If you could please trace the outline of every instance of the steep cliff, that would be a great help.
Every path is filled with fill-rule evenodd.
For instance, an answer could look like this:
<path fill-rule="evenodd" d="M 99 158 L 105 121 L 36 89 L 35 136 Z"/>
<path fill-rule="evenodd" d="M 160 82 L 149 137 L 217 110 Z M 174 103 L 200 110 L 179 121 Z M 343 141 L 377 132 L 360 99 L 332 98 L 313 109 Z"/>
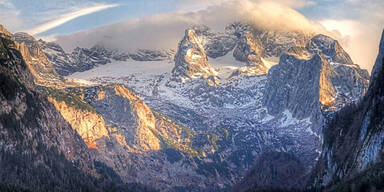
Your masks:
<path fill-rule="evenodd" d="M 326 86 L 329 84 L 329 78 L 323 74 L 330 70 L 330 65 L 322 56 L 318 55 L 308 59 L 303 59 L 299 58 L 295 55 L 286 54 L 286 55 L 281 56 L 279 64 L 271 69 L 270 70 L 268 76 L 269 80 L 266 91 L 265 104 L 268 108 L 269 113 L 274 114 L 280 113 L 286 109 L 292 112 L 294 117 L 305 118 L 320 112 L 320 99 L 327 99 L 334 94 L 333 87 Z M 320 97 L 321 92 L 325 93 Z"/>
<path fill-rule="evenodd" d="M 153 111 L 137 96 L 131 91 L 121 85 L 112 84 L 92 87 L 74 87 L 61 90 L 57 90 L 44 88 L 49 96 L 49 101 L 52 102 L 64 118 L 73 128 L 80 135 L 82 139 L 93 152 L 92 157 L 112 168 L 121 178 L 125 182 L 131 182 L 144 183 L 151 186 L 168 191 L 173 190 L 172 187 L 179 186 L 190 183 L 189 178 L 178 179 L 166 176 L 169 175 L 189 173 L 193 175 L 197 173 L 186 165 L 179 163 L 180 161 L 194 163 L 192 157 L 199 157 L 204 156 L 192 144 L 193 132 L 179 123 L 160 113 Z M 159 172 L 159 166 L 163 167 L 167 172 Z M 156 163 L 152 162 L 161 158 L 161 162 Z"/>
<path fill-rule="evenodd" d="M 47 97 L 40 93 L 34 83 L 35 78 L 18 47 L 17 43 L 8 38 L 0 37 L 0 101 L 1 105 L 0 112 L 0 163 L 1 171 L 0 176 L 2 184 L 19 186 L 17 188 L 35 191 L 102 191 L 106 189 L 113 190 L 118 189 L 111 183 L 120 184 L 120 178 L 112 171 L 107 172 L 108 168 L 105 164 L 96 161 L 92 157 L 85 144 L 81 138 L 55 109 L 55 107 L 48 101 Z"/>
<path fill-rule="evenodd" d="M 284 109 L 290 110 L 295 117 L 302 118 L 313 116 L 319 118 L 321 113 L 320 108 L 324 111 L 332 111 L 340 109 L 346 102 L 358 100 L 360 95 L 364 94 L 368 86 L 369 76 L 367 71 L 362 69 L 351 61 L 347 53 L 338 45 L 337 41 L 323 35 L 317 35 L 311 39 L 306 47 L 292 47 L 284 54 L 280 58 L 280 63 L 270 69 L 268 75 L 268 82 L 264 102 L 267 107 L 270 114 L 275 114 L 280 112 Z"/>
<path fill-rule="evenodd" d="M 38 41 L 33 37 L 26 33 L 17 33 L 12 35 L 12 39 L 19 43 L 16 44 L 18 50 L 21 52 L 23 58 L 32 74 L 33 74 L 35 83 L 39 85 L 51 86 L 53 87 L 62 85 L 62 80 L 55 70 L 53 66 L 46 56 L 40 47 Z"/>
<path fill-rule="evenodd" d="M 384 189 L 382 184 L 383 176 L 383 144 L 384 134 L 383 130 L 384 124 L 383 120 L 384 114 L 384 83 L 384 73 L 383 69 L 384 61 L 384 33 L 380 43 L 379 54 L 375 63 L 369 88 L 364 97 L 359 102 L 353 103 L 341 109 L 329 123 L 326 128 L 324 138 L 323 151 L 315 169 L 314 170 L 311 185 L 317 187 L 325 187 L 327 191 L 339 191 L 343 190 L 354 191 L 379 191 Z"/>
<path fill-rule="evenodd" d="M 242 34 L 241 35 L 236 47 L 234 50 L 233 55 L 236 59 L 236 60 L 240 61 L 245 62 L 248 66 L 253 67 L 257 70 L 259 74 L 265 74 L 268 70 L 268 69 L 264 64 L 262 60 L 263 48 L 259 39 L 254 38 L 254 37 L 251 32 L 247 31 Z"/>

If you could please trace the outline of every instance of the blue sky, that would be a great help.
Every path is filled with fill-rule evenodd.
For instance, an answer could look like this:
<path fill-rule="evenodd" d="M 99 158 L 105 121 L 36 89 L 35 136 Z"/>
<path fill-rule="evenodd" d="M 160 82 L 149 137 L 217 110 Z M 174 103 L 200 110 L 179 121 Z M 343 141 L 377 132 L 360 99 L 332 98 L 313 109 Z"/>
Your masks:
<path fill-rule="evenodd" d="M 312 22 L 320 23 L 329 30 L 337 30 L 341 35 L 339 40 L 343 42 L 345 47 L 357 63 L 362 63 L 365 68 L 369 69 L 377 50 L 377 43 L 384 24 L 384 0 L 0 0 L 0 24 L 2 24 L 12 32 L 25 31 L 30 33 L 38 37 L 44 37 L 47 39 L 59 35 L 68 35 L 76 32 L 88 30 L 98 27 L 124 21 L 149 17 L 158 14 L 167 14 L 183 12 L 196 12 L 200 10 L 204 10 L 213 6 L 220 6 L 228 2 L 242 2 L 246 1 L 258 4 L 264 2 L 274 2 L 285 6 L 297 11 Z M 233 13 L 225 13 L 224 18 Z M 271 12 L 276 11 L 272 9 Z"/>
<path fill-rule="evenodd" d="M 28 30 L 55 19 L 62 15 L 94 6 L 103 5 L 116 5 L 116 7 L 108 8 L 93 12 L 73 19 L 58 26 L 44 32 L 43 35 L 58 34 L 63 34 L 70 33 L 120 21 L 127 19 L 140 17 L 153 14 L 186 10 L 188 6 L 194 9 L 204 8 L 205 6 L 223 2 L 219 0 L 197 0 L 193 1 L 189 0 L 108 0 L 110 1 L 102 0 L 0 0 L 0 21 L 8 28 L 12 31 Z M 318 20 L 327 19 L 355 19 L 360 17 L 360 11 L 354 9 L 362 9 L 361 5 L 366 4 L 379 4 L 381 0 L 367 0 L 363 1 L 351 0 L 316 0 L 310 1 L 300 0 L 302 1 L 293 0 L 291 6 L 300 5 L 294 8 L 310 19 Z M 306 2 L 304 6 L 299 4 Z M 290 0 L 286 0 L 286 2 L 290 2 Z"/>

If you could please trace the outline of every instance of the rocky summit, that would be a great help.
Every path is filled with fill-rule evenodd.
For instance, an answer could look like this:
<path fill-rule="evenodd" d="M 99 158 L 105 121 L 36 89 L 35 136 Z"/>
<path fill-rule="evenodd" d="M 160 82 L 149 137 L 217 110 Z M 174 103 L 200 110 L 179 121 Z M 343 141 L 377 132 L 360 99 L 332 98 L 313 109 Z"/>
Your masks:
<path fill-rule="evenodd" d="M 208 63 L 208 59 L 204 48 L 200 39 L 196 35 L 195 31 L 192 29 L 187 29 L 185 32 L 185 36 L 179 45 L 178 50 L 175 56 L 175 66 L 172 72 L 175 76 L 179 77 L 196 78 L 200 77 L 207 78 L 215 75 L 215 71 L 212 69 Z"/>
<path fill-rule="evenodd" d="M 325 131 L 324 138 L 323 150 L 315 169 L 312 172 L 311 182 L 308 184 L 318 188 L 322 187 L 329 191 L 339 191 L 343 190 L 354 191 L 367 191 L 382 190 L 383 170 L 382 147 L 383 133 L 383 109 L 384 105 L 383 96 L 384 95 L 383 88 L 384 73 L 383 69 L 384 61 L 384 31 L 379 48 L 379 52 L 374 67 L 370 84 L 365 96 L 357 102 L 348 105 L 336 113 L 334 117 L 327 126 Z"/>

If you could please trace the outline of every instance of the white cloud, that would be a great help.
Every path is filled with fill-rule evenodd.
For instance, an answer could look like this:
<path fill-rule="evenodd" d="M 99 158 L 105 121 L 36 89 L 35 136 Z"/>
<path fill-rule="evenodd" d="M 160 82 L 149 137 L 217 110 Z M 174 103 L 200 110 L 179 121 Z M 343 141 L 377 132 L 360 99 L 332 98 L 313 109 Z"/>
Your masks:
<path fill-rule="evenodd" d="M 378 46 L 380 39 L 381 32 L 384 26 L 377 25 L 377 23 L 362 23 L 357 20 L 323 20 L 319 22 L 329 30 L 336 30 L 341 33 L 340 42 L 344 48 L 351 56 L 354 62 L 358 64 L 369 71 L 371 71 L 375 60 L 378 53 Z"/>
<path fill-rule="evenodd" d="M 263 0 L 256 0 L 223 1 L 219 0 L 214 3 L 210 2 L 211 3 L 206 9 L 190 12 L 182 11 L 171 13 L 160 14 L 122 22 L 70 35 L 59 36 L 58 41 L 62 46 L 68 50 L 72 49 L 77 46 L 84 47 L 89 47 L 97 43 L 102 43 L 107 46 L 114 48 L 126 49 L 129 50 L 141 48 L 153 48 L 157 49 L 168 48 L 176 48 L 178 42 L 184 36 L 184 31 L 188 26 L 196 24 L 204 24 L 216 30 L 224 30 L 224 27 L 231 23 L 238 21 L 249 22 L 259 27 L 278 30 L 299 30 L 313 33 L 326 31 L 320 24 L 312 22 L 291 7 L 291 5 L 278 3 L 278 0 L 271 1 Z"/>
<path fill-rule="evenodd" d="M 32 29 L 27 30 L 25 31 L 29 33 L 32 35 L 38 34 L 46 31 L 61 25 L 69 21 L 82 16 L 90 14 L 96 12 L 106 9 L 118 6 L 117 4 L 113 4 L 111 5 L 97 5 L 92 7 L 86 8 L 76 11 L 66 14 L 60 16 L 59 19 L 56 19 L 43 24 Z"/>
<path fill-rule="evenodd" d="M 333 18 L 325 19 L 320 21 L 328 30 L 338 30 L 341 34 L 340 41 L 342 45 L 352 57 L 353 61 L 369 71 L 371 71 L 377 55 L 378 53 L 379 42 L 384 25 L 384 14 L 382 10 L 384 9 L 384 1 L 380 0 L 346 0 L 342 7 L 339 7 L 332 12 L 329 13 L 329 17 L 340 12 L 347 12 L 350 17 L 342 18 Z"/>
<path fill-rule="evenodd" d="M 226 3 L 231 2 L 240 2 L 242 1 L 232 0 L 184 0 L 180 8 L 180 10 L 189 12 L 194 11 L 206 9 L 210 7 L 211 6 L 219 6 Z M 267 0 L 269 1 L 263 0 L 248 0 L 251 2 L 256 3 L 265 2 L 276 3 L 290 7 L 295 8 L 300 8 L 308 6 L 312 6 L 316 4 L 314 1 L 310 0 Z"/>
<path fill-rule="evenodd" d="M 236 1 L 228 0 L 188 0 L 179 12 L 159 14 L 126 21 L 86 31 L 64 36 L 58 36 L 58 41 L 67 51 L 77 46 L 84 47 L 89 47 L 97 43 L 102 43 L 110 47 L 130 50 L 141 48 L 152 48 L 156 49 L 169 48 L 176 48 L 178 43 L 184 34 L 184 30 L 189 26 L 195 24 L 203 24 L 207 25 L 215 30 L 223 30 L 226 25 L 232 22 L 239 21 L 248 21 L 259 27 L 281 30 L 299 30 L 314 33 L 323 33 L 339 40 L 342 45 L 351 56 L 354 62 L 358 64 L 362 67 L 370 71 L 374 62 L 377 52 L 380 35 L 384 26 L 384 1 L 380 0 L 368 0 L 364 1 L 354 0 L 345 0 L 348 9 L 336 6 L 326 8 L 329 10 L 325 19 L 318 21 L 310 20 L 294 9 L 309 6 L 318 6 L 313 1 L 305 0 L 240 0 Z M 345 19 L 341 19 L 337 16 L 339 12 L 346 12 L 353 18 Z"/>

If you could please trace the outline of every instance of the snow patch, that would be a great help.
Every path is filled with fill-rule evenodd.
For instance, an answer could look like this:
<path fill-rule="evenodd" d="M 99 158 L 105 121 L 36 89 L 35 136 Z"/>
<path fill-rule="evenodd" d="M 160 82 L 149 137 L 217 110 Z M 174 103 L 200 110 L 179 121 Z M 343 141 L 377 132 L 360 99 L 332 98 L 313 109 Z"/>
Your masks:
<path fill-rule="evenodd" d="M 69 76 L 71 78 L 83 79 L 88 80 L 99 77 L 122 77 L 127 76 L 130 74 L 141 73 L 144 75 L 159 75 L 171 71 L 174 65 L 174 63 L 166 60 L 162 61 L 140 61 L 128 60 L 126 61 L 112 61 L 111 63 L 104 65 L 100 65 L 90 70 L 82 72 L 77 72 Z"/>

